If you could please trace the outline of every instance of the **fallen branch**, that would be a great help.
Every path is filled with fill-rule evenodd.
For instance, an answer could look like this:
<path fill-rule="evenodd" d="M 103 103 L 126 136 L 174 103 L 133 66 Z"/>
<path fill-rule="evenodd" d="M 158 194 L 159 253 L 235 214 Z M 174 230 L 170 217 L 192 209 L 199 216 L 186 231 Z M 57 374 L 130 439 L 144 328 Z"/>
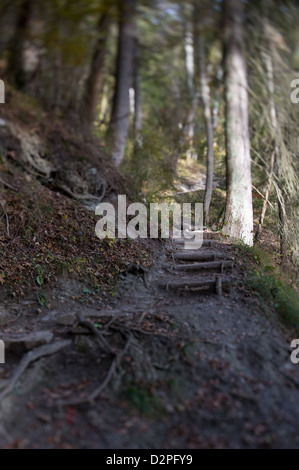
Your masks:
<path fill-rule="evenodd" d="M 63 340 L 52 344 L 41 346 L 25 354 L 13 375 L 9 380 L 7 385 L 0 395 L 0 403 L 5 397 L 11 393 L 15 385 L 21 376 L 30 364 L 38 359 L 42 357 L 51 355 L 56 353 L 65 347 L 70 345 L 71 341 L 67 340 Z"/>

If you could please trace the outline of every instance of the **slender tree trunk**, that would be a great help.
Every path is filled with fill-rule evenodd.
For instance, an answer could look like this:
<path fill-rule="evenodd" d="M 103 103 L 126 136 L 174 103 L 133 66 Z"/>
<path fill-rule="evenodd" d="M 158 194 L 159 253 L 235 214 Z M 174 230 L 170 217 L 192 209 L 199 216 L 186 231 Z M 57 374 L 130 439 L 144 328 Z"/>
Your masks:
<path fill-rule="evenodd" d="M 280 251 L 282 262 L 285 262 L 286 256 L 286 242 L 285 227 L 286 211 L 281 182 L 281 178 L 279 166 L 280 154 L 279 146 L 277 140 L 279 129 L 274 95 L 275 89 L 273 63 L 271 53 L 267 47 L 263 54 L 266 67 L 269 98 L 270 120 L 271 121 L 272 133 L 274 141 L 273 162 L 271 159 L 271 179 L 269 179 L 269 193 L 273 180 L 273 174 L 275 174 L 277 181 L 277 198 L 278 208 L 279 224 L 280 246 Z M 267 27 L 267 23 L 265 19 L 265 27 Z M 266 214 L 266 207 L 265 212 Z"/>
<path fill-rule="evenodd" d="M 134 114 L 134 128 L 135 142 L 140 148 L 142 145 L 142 133 L 143 125 L 142 104 L 141 85 L 140 62 L 140 48 L 138 39 L 136 37 L 135 45 L 135 49 L 134 72 Z"/>
<path fill-rule="evenodd" d="M 251 246 L 253 245 L 253 217 L 251 163 L 248 112 L 247 69 L 244 54 L 243 19 L 243 7 L 242 0 L 224 0 L 224 11 L 225 29 L 224 33 L 225 47 L 225 91 L 226 113 L 226 141 L 227 163 L 227 188 L 226 211 L 223 231 L 233 239 L 238 239 Z"/>
<path fill-rule="evenodd" d="M 195 68 L 194 61 L 194 40 L 192 31 L 188 29 L 188 24 L 185 33 L 185 58 L 186 62 L 187 80 L 189 92 L 190 96 L 193 96 L 194 92 L 194 72 Z"/>
<path fill-rule="evenodd" d="M 99 95 L 103 80 L 103 75 L 107 45 L 108 32 L 111 22 L 111 18 L 108 11 L 100 18 L 97 29 L 98 29 L 98 39 L 94 51 L 89 75 L 86 81 L 85 90 L 82 109 L 83 119 L 88 130 L 91 130 L 96 118 L 96 113 Z"/>
<path fill-rule="evenodd" d="M 266 190 L 265 198 L 259 223 L 258 230 L 256 236 L 256 240 L 258 239 L 261 233 L 266 212 L 272 185 L 275 175 L 276 183 L 276 188 L 278 209 L 279 225 L 280 247 L 280 252 L 282 263 L 286 261 L 287 254 L 286 241 L 286 231 L 285 227 L 286 215 L 286 211 L 282 185 L 281 184 L 281 175 L 279 162 L 280 158 L 280 150 L 278 140 L 280 130 L 279 127 L 275 102 L 275 85 L 273 61 L 271 51 L 271 42 L 268 33 L 268 16 L 270 7 L 272 7 L 272 2 L 264 1 L 263 4 L 262 30 L 265 37 L 265 46 L 262 54 L 265 65 L 266 71 L 269 100 L 270 123 L 274 146 L 270 164 L 270 172 Z"/>
<path fill-rule="evenodd" d="M 183 6 L 182 11 L 185 18 L 185 25 L 186 25 L 184 42 L 185 48 L 185 58 L 187 81 L 189 95 L 189 99 L 190 105 L 187 118 L 187 123 L 184 130 L 184 133 L 187 141 L 188 147 L 186 154 L 188 160 L 192 159 L 197 160 L 198 157 L 195 151 L 195 144 L 194 140 L 195 134 L 195 120 L 196 112 L 198 104 L 198 95 L 195 91 L 195 58 L 194 37 L 194 33 L 193 29 L 192 24 L 187 18 L 187 13 L 185 8 Z"/>
<path fill-rule="evenodd" d="M 123 0 L 121 3 L 121 15 L 119 29 L 118 54 L 117 61 L 116 81 L 110 126 L 108 132 L 108 145 L 110 146 L 112 154 L 112 160 L 115 165 L 119 166 L 123 159 L 129 130 L 130 106 L 129 90 L 132 84 L 134 53 L 134 46 L 136 34 L 136 12 L 137 0 Z"/>
<path fill-rule="evenodd" d="M 255 239 L 256 243 L 259 239 L 261 235 L 268 204 L 271 190 L 271 185 L 272 187 L 274 173 L 275 157 L 275 151 L 273 151 L 271 156 L 270 169 L 268 177 L 268 179 L 265 192 L 265 197 L 263 203 L 261 214 L 259 219 L 259 223 L 257 231 L 255 237 Z"/>
<path fill-rule="evenodd" d="M 204 39 L 201 33 L 198 40 L 199 65 L 200 75 L 200 90 L 203 107 L 206 131 L 207 139 L 207 161 L 206 184 L 204 199 L 204 222 L 206 226 L 209 222 L 209 213 L 213 187 L 214 159 L 214 152 L 213 147 L 214 141 L 212 120 L 211 111 L 210 89 L 207 78 L 206 71 L 205 48 Z"/>
<path fill-rule="evenodd" d="M 219 116 L 220 96 L 220 90 L 223 76 L 223 72 L 221 67 L 219 65 L 217 72 L 216 79 L 217 77 L 217 82 L 215 96 L 213 108 L 213 128 L 214 132 L 217 129 L 218 125 Z"/>
<path fill-rule="evenodd" d="M 34 0 L 22 0 L 22 1 L 19 7 L 16 26 L 10 47 L 8 63 L 8 73 L 11 79 L 17 88 L 24 91 L 26 87 L 26 75 L 24 59 L 24 45 L 26 41 L 27 35 L 32 14 Z"/>

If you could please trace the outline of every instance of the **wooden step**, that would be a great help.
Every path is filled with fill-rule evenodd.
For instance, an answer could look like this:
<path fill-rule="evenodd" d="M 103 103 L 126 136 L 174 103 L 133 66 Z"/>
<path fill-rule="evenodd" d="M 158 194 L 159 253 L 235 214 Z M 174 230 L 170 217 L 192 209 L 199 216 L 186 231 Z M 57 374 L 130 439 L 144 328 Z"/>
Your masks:
<path fill-rule="evenodd" d="M 233 261 L 227 261 L 223 260 L 225 261 L 216 261 L 204 263 L 197 263 L 187 264 L 177 265 L 173 267 L 174 270 L 179 271 L 197 271 L 216 270 L 216 269 L 221 273 L 223 273 L 225 269 L 232 269 L 233 265 Z"/>
<path fill-rule="evenodd" d="M 173 253 L 173 259 L 175 260 L 190 261 L 214 261 L 224 259 L 231 260 L 232 258 L 228 256 L 224 253 L 219 252 L 212 253 L 214 252 L 202 252 L 204 253 L 197 252 L 193 252 L 188 250 L 184 250 L 186 251 L 175 253 Z"/>
<path fill-rule="evenodd" d="M 190 239 L 172 239 L 175 244 L 181 245 L 187 243 L 194 243 L 194 240 Z M 216 244 L 216 240 L 210 239 L 204 239 L 202 245 L 204 247 L 208 246 L 210 247 L 215 245 Z"/>
<path fill-rule="evenodd" d="M 189 279 L 181 279 L 178 281 L 172 281 L 161 283 L 160 287 L 164 288 L 167 290 L 171 289 L 175 289 L 179 290 L 182 289 L 192 289 L 205 288 L 205 287 L 209 288 L 213 287 L 215 291 L 218 295 L 222 295 L 222 290 L 229 291 L 231 284 L 231 278 L 227 278 L 219 276 L 214 277 L 216 278 L 210 279 L 204 279 L 204 278 L 193 281 Z"/>

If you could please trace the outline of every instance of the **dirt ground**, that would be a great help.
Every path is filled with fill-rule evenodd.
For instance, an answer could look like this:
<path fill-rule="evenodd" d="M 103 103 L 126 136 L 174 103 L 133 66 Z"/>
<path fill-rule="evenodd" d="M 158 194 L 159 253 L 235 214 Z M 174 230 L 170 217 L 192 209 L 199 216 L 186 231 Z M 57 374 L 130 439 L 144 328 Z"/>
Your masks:
<path fill-rule="evenodd" d="M 246 288 L 243 282 L 247 267 L 232 246 L 219 241 L 212 250 L 225 252 L 234 259 L 233 286 L 230 293 L 219 296 L 212 292 L 167 290 L 160 287 L 161 283 L 170 278 L 180 279 L 181 273 L 176 276 L 171 269 L 173 262 L 171 254 L 178 249 L 169 240 L 166 244 L 154 243 L 155 265 L 148 271 L 137 270 L 125 277 L 119 294 L 112 298 L 100 298 L 89 291 L 84 282 L 61 279 L 49 293 L 50 307 L 41 307 L 34 296 L 25 298 L 21 303 L 3 302 L 0 310 L 1 328 L 3 336 L 15 337 L 26 332 L 44 331 L 53 335 L 51 343 L 68 339 L 67 345 L 57 352 L 40 358 L 29 365 L 6 396 L 2 395 L 19 363 L 30 348 L 27 344 L 13 344 L 6 354 L 6 364 L 0 366 L 0 448 L 69 448 L 144 449 L 249 448 L 299 448 L 299 404 L 298 400 L 299 368 L 290 362 L 290 343 L 293 338 L 281 329 L 274 314 L 263 306 L 255 294 Z M 90 329 L 82 324 L 82 317 L 89 320 L 101 334 L 96 336 Z"/>

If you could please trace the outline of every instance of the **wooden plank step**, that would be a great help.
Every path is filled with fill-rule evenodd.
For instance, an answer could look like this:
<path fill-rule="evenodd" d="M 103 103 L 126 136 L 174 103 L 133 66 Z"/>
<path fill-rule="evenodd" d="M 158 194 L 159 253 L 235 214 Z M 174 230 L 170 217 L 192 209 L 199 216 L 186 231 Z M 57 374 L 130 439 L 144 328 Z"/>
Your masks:
<path fill-rule="evenodd" d="M 178 265 L 174 266 L 173 269 L 177 271 L 201 271 L 212 270 L 216 269 L 221 273 L 223 273 L 225 269 L 230 269 L 234 266 L 232 261 L 227 261 L 223 260 L 225 261 L 217 261 L 202 263 L 197 263 Z"/>

